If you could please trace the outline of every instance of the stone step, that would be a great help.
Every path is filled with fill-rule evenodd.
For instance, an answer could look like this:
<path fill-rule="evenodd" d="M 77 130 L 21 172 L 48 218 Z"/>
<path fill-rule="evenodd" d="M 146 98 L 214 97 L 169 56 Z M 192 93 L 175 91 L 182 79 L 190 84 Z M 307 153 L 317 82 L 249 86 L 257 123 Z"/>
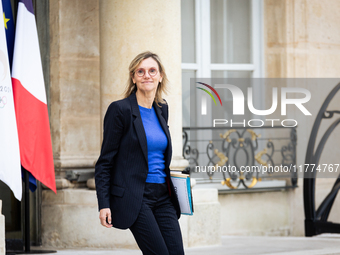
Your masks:
<path fill-rule="evenodd" d="M 205 246 L 185 249 L 185 254 L 188 255 L 226 255 L 224 254 L 233 255 L 245 255 L 249 254 L 256 255 L 308 255 L 340 255 L 340 235 L 332 234 L 325 234 L 314 237 L 274 237 L 252 236 L 222 236 L 222 245 L 210 246 Z M 98 249 L 90 249 L 66 250 L 58 249 L 58 254 L 61 255 L 138 255 L 142 254 L 139 250 L 119 249 L 104 250 Z"/>

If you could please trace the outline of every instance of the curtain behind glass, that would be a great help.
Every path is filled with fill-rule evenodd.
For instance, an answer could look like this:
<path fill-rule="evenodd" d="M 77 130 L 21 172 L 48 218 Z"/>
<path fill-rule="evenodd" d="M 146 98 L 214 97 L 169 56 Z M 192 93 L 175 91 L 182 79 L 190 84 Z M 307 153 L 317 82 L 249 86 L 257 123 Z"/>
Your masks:
<path fill-rule="evenodd" d="M 251 54 L 251 0 L 215 0 L 210 1 L 211 37 L 211 63 L 252 63 Z"/>
<path fill-rule="evenodd" d="M 196 61 L 195 50 L 196 52 L 195 39 L 195 1 L 193 0 L 185 0 L 181 1 L 181 25 L 182 47 L 182 63 L 195 63 Z"/>

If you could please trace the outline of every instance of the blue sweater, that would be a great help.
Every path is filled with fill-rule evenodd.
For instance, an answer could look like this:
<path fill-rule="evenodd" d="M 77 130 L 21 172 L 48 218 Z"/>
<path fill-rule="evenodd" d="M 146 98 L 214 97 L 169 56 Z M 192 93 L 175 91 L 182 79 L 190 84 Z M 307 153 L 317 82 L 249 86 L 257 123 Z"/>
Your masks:
<path fill-rule="evenodd" d="M 166 174 L 164 170 L 165 166 L 164 153 L 168 145 L 168 141 L 166 136 L 161 126 L 153 107 L 150 109 L 140 106 L 139 108 L 147 140 L 148 162 L 148 167 L 149 169 L 146 181 L 148 183 L 165 183 Z"/>

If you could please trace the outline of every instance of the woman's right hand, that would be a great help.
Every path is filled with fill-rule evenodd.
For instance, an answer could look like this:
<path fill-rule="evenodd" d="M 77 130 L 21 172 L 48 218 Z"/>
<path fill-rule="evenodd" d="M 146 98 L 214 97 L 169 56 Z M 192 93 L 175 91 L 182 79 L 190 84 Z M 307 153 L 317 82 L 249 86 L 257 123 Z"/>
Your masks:
<path fill-rule="evenodd" d="M 110 208 L 104 208 L 100 210 L 100 214 L 99 216 L 101 224 L 102 225 L 108 228 L 111 228 L 112 227 L 111 220 L 111 212 Z"/>

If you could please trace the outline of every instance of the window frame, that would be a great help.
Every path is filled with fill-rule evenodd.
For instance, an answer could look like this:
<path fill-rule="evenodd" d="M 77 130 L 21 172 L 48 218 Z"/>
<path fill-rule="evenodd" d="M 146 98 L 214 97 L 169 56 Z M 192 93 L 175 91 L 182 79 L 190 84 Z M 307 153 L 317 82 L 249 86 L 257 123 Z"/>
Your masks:
<path fill-rule="evenodd" d="M 211 77 L 211 71 L 252 71 L 252 78 L 257 78 L 264 77 L 264 45 L 263 40 L 264 36 L 263 21 L 263 0 L 251 0 L 251 35 L 252 57 L 253 63 L 223 64 L 211 64 L 210 25 L 210 0 L 195 0 L 195 39 L 196 43 L 195 48 L 196 49 L 195 53 L 196 63 L 182 63 L 181 66 L 182 70 L 189 70 L 196 71 L 196 77 L 206 78 Z"/>

